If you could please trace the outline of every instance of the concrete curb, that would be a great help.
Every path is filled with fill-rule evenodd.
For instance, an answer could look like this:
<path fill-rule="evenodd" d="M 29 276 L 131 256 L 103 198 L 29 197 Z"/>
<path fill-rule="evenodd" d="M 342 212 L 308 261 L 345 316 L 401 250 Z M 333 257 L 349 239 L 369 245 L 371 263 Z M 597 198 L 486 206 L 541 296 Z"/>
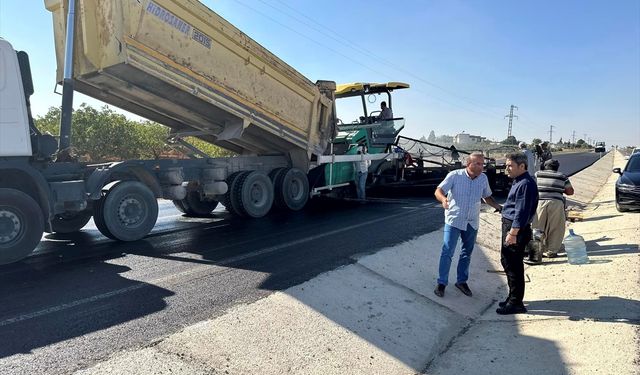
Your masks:
<path fill-rule="evenodd" d="M 572 184 L 579 187 L 573 196 L 568 197 L 567 202 L 569 207 L 583 208 L 590 203 L 602 188 L 602 184 L 593 182 L 605 182 L 612 172 L 614 157 L 617 154 L 622 155 L 617 151 L 610 151 L 601 158 L 587 168 L 569 177 Z"/>

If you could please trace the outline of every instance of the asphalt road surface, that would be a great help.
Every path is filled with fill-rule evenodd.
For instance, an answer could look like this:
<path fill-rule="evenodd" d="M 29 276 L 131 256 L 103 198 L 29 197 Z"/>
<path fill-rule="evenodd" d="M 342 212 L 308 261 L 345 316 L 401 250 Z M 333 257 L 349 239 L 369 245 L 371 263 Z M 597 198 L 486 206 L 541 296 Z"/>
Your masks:
<path fill-rule="evenodd" d="M 210 218 L 196 219 L 184 217 L 168 202 L 162 201 L 158 222 L 152 233 L 143 240 L 129 243 L 112 242 L 101 235 L 91 223 L 80 232 L 72 235 L 47 234 L 36 253 L 25 261 L 0 267 L 0 369 L 2 374 L 61 374 L 87 367 L 121 350 L 147 345 L 188 325 L 220 315 L 236 304 L 249 303 L 272 293 L 306 281 L 321 273 L 352 262 L 359 255 L 373 252 L 437 229 L 442 225 L 442 209 L 427 191 L 423 196 L 375 198 L 365 205 L 347 201 L 322 200 L 297 213 L 274 214 L 258 220 L 243 220 L 232 217 L 220 206 Z M 592 154 L 557 155 L 563 169 L 580 170 L 595 161 Z M 441 246 L 435 243 L 424 246 Z"/>
<path fill-rule="evenodd" d="M 559 171 L 563 173 L 568 176 L 572 175 L 591 165 L 601 157 L 601 153 L 589 152 L 582 152 L 580 153 L 569 153 L 557 154 L 553 155 L 553 158 L 558 160 L 560 164 Z"/>

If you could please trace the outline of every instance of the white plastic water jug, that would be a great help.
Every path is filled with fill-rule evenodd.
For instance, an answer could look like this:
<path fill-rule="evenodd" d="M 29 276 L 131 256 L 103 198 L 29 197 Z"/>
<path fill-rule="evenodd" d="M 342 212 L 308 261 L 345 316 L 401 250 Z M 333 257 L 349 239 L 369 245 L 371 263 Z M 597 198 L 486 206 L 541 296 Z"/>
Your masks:
<path fill-rule="evenodd" d="M 569 264 L 585 264 L 589 263 L 589 261 L 586 250 L 586 245 L 582 236 L 580 236 L 574 233 L 573 229 L 569 229 L 569 234 L 564 238 L 563 242 L 568 259 Z"/>

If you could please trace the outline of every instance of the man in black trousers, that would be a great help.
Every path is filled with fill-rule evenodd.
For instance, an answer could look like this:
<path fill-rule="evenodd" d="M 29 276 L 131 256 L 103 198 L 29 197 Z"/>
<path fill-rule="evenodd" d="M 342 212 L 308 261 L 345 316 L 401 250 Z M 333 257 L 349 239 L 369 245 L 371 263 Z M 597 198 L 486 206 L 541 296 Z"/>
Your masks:
<path fill-rule="evenodd" d="M 506 170 L 509 177 L 514 180 L 502 210 L 502 232 L 501 263 L 506 273 L 509 289 L 509 297 L 503 302 L 499 303 L 499 307 L 496 312 L 502 315 L 523 313 L 527 311 L 523 303 L 525 284 L 523 259 L 525 254 L 525 248 L 532 237 L 531 223 L 535 215 L 538 203 L 538 192 L 536 183 L 527 170 L 527 157 L 521 152 L 506 154 Z"/>

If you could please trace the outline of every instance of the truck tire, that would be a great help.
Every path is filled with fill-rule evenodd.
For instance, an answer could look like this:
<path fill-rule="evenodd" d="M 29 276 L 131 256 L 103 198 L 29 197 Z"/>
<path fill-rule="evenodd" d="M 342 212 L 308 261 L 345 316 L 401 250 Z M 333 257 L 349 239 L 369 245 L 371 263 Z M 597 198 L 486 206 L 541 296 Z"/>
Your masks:
<path fill-rule="evenodd" d="M 173 201 L 175 206 L 188 217 L 209 217 L 214 209 L 218 206 L 218 202 L 214 200 L 210 201 L 203 201 L 200 197 L 199 191 L 191 190 L 187 192 L 187 196 L 183 199 L 178 201 Z"/>
<path fill-rule="evenodd" d="M 274 204 L 281 209 L 287 209 L 293 211 L 301 210 L 307 203 L 309 196 L 309 182 L 307 176 L 302 170 L 295 168 L 288 168 L 277 174 L 274 186 Z"/>
<path fill-rule="evenodd" d="M 158 213 L 158 206 L 157 201 L 151 190 L 141 182 L 135 181 L 122 181 L 115 184 L 95 205 L 94 218 L 96 225 L 102 234 L 113 239 L 123 241 L 134 241 L 145 237 L 152 229 L 157 221 Z"/>
<path fill-rule="evenodd" d="M 273 204 L 274 196 L 273 185 L 268 175 L 260 171 L 254 171 L 240 175 L 235 185 L 231 195 L 232 203 L 233 207 L 243 216 L 255 218 L 259 218 L 265 216 L 270 210 Z"/>
<path fill-rule="evenodd" d="M 287 208 L 281 205 L 278 200 L 278 191 L 279 189 L 277 185 L 281 175 L 286 172 L 289 168 L 283 167 L 271 170 L 268 175 L 272 182 L 274 190 L 274 201 L 272 207 L 273 210 L 283 210 Z"/>
<path fill-rule="evenodd" d="M 0 191 L 0 264 L 7 264 L 23 259 L 33 251 L 41 240 L 44 230 L 44 217 L 39 205 L 33 198 L 26 194 L 15 189 L 3 188 Z"/>
<path fill-rule="evenodd" d="M 93 209 L 94 210 L 93 214 L 94 222 L 97 228 L 102 234 L 111 239 L 117 239 L 111 233 L 106 225 L 104 218 L 103 209 L 107 191 L 103 191 L 101 198 L 95 201 Z"/>
<path fill-rule="evenodd" d="M 270 171 L 268 175 L 270 177 L 275 189 L 276 180 L 279 178 L 280 174 L 285 172 L 290 168 L 282 167 L 281 168 L 277 168 Z"/>
<path fill-rule="evenodd" d="M 183 200 L 172 200 L 173 203 L 176 209 L 181 212 L 181 213 L 186 214 L 186 209 L 183 204 Z"/>
<path fill-rule="evenodd" d="M 52 226 L 53 233 L 73 233 L 78 231 L 84 227 L 88 223 L 91 218 L 93 214 L 93 209 L 86 209 L 79 212 L 73 212 L 58 214 L 54 216 L 51 222 Z"/>
<path fill-rule="evenodd" d="M 227 180 L 228 188 L 227 192 L 223 196 L 221 201 L 229 213 L 237 216 L 241 216 L 241 212 L 238 212 L 234 207 L 232 200 L 232 193 L 234 189 L 239 178 L 240 177 L 249 173 L 248 171 L 239 171 L 231 174 Z"/>

